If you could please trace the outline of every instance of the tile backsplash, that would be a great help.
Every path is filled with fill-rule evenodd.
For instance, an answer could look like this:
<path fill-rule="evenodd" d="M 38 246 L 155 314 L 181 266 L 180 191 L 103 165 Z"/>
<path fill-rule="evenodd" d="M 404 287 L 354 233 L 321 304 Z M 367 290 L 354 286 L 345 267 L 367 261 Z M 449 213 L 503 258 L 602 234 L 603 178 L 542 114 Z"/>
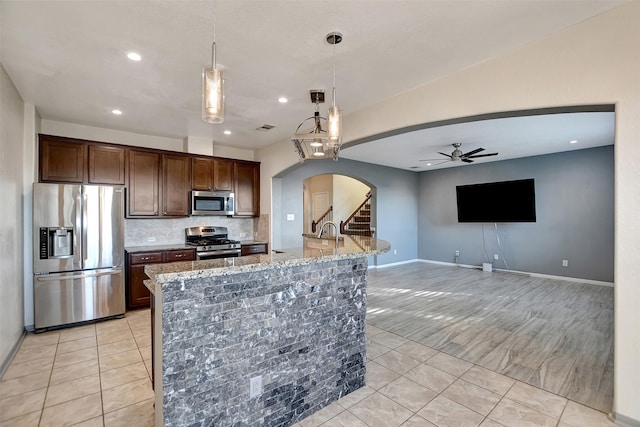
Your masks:
<path fill-rule="evenodd" d="M 197 226 L 224 226 L 228 228 L 229 238 L 237 240 L 252 240 L 254 237 L 254 218 L 230 218 L 222 216 L 217 217 L 215 216 L 194 216 L 194 217 L 167 219 L 125 219 L 125 247 L 133 246 L 168 245 L 185 242 L 185 228 Z"/>

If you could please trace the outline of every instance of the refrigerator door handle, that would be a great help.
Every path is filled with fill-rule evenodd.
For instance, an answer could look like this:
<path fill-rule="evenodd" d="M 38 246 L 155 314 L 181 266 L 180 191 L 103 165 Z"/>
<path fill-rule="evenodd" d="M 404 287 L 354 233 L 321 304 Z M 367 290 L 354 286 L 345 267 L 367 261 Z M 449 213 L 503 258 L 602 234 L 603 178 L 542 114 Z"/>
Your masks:
<path fill-rule="evenodd" d="M 86 268 L 86 262 L 88 258 L 87 250 L 88 246 L 87 237 L 87 227 L 88 223 L 87 210 L 87 195 L 83 190 L 81 195 L 82 199 L 82 220 L 81 224 L 82 232 L 82 243 L 81 247 L 82 253 L 82 269 Z"/>
<path fill-rule="evenodd" d="M 50 282 L 59 281 L 62 279 L 67 280 L 78 279 L 82 279 L 92 277 L 97 277 L 109 275 L 113 275 L 120 274 L 123 270 L 117 270 L 112 270 L 96 272 L 89 272 L 81 274 L 75 275 L 68 275 L 61 276 L 57 274 L 55 275 L 49 275 L 35 276 L 35 279 L 40 282 Z"/>

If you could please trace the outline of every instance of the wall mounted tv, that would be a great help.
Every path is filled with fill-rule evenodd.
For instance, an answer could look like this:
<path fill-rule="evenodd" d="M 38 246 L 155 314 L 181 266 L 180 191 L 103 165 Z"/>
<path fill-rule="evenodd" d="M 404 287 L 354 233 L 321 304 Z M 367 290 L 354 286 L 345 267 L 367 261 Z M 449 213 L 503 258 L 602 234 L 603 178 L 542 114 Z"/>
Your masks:
<path fill-rule="evenodd" d="M 458 221 L 463 223 L 470 222 L 536 222 L 535 194 L 534 179 L 519 180 L 456 186 Z"/>

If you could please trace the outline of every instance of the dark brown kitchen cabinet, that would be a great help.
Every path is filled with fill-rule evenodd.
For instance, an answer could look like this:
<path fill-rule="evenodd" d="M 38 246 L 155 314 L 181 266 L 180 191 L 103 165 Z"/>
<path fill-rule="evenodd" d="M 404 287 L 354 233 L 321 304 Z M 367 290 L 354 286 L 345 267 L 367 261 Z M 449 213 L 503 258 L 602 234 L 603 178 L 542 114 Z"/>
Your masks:
<path fill-rule="evenodd" d="M 126 262 L 126 287 L 127 309 L 149 308 L 151 296 L 143 281 L 149 278 L 144 272 L 145 265 L 165 263 L 180 261 L 191 261 L 195 260 L 195 249 L 181 249 L 176 250 L 136 253 L 127 253 Z"/>
<path fill-rule="evenodd" d="M 39 140 L 39 168 L 40 182 L 83 183 L 85 178 L 86 158 L 86 144 L 72 141 L 66 138 L 44 135 L 40 135 Z"/>
<path fill-rule="evenodd" d="M 248 244 L 242 244 L 241 249 L 241 256 L 253 255 L 262 254 L 268 254 L 267 249 L 268 243 L 250 243 Z"/>
<path fill-rule="evenodd" d="M 192 189 L 199 191 L 233 191 L 233 161 L 227 159 L 204 157 L 192 157 Z"/>
<path fill-rule="evenodd" d="M 259 163 L 243 161 L 234 161 L 235 193 L 235 216 L 259 216 L 259 183 L 260 165 Z"/>
<path fill-rule="evenodd" d="M 189 155 L 169 154 L 162 154 L 162 161 L 163 175 L 162 186 L 163 190 L 162 192 L 163 216 L 189 216 L 189 192 L 191 188 L 191 159 Z"/>
<path fill-rule="evenodd" d="M 233 180 L 233 161 L 225 159 L 214 159 L 213 162 L 214 184 L 214 190 L 223 191 L 234 191 Z"/>
<path fill-rule="evenodd" d="M 125 185 L 125 148 L 99 145 L 88 145 L 88 182 L 94 184 Z"/>
<path fill-rule="evenodd" d="M 128 180 L 127 203 L 127 217 L 150 217 L 159 216 L 160 173 L 160 167 L 161 155 L 155 152 L 142 150 L 135 150 L 131 149 L 128 153 Z"/>

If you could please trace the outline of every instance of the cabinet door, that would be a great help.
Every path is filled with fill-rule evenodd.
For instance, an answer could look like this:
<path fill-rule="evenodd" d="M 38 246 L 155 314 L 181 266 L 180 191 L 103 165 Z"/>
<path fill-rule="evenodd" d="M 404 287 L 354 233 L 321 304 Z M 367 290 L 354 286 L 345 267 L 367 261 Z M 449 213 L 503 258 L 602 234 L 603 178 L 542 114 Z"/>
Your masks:
<path fill-rule="evenodd" d="M 192 160 L 192 189 L 200 191 L 209 191 L 213 190 L 213 161 L 209 158 L 194 157 Z"/>
<path fill-rule="evenodd" d="M 88 148 L 89 173 L 88 182 L 95 184 L 104 184 L 125 185 L 125 148 L 95 145 L 89 145 Z"/>
<path fill-rule="evenodd" d="M 84 179 L 86 148 L 85 144 L 46 138 L 41 136 L 39 141 L 40 159 L 39 169 L 40 173 L 40 182 L 56 182 L 83 183 Z"/>
<path fill-rule="evenodd" d="M 236 161 L 234 164 L 235 190 L 235 216 L 259 216 L 259 164 L 255 163 Z"/>
<path fill-rule="evenodd" d="M 168 262 L 191 261 L 195 260 L 195 249 L 184 249 L 186 250 L 181 250 L 165 251 L 163 254 L 163 262 L 167 263 Z"/>
<path fill-rule="evenodd" d="M 265 243 L 253 243 L 255 244 L 242 245 L 241 248 L 241 255 L 243 256 L 261 254 L 267 254 L 267 244 Z"/>
<path fill-rule="evenodd" d="M 191 188 L 191 158 L 186 155 L 171 155 L 165 154 L 162 156 L 163 172 L 163 215 L 168 216 L 189 216 L 189 192 Z"/>
<path fill-rule="evenodd" d="M 234 191 L 233 184 L 233 163 L 231 160 L 219 159 L 214 159 L 213 163 L 214 181 L 214 190 Z"/>
<path fill-rule="evenodd" d="M 148 151 L 134 150 L 129 150 L 129 156 L 128 163 L 129 169 L 127 199 L 127 216 L 159 216 L 159 182 L 160 154 Z"/>

